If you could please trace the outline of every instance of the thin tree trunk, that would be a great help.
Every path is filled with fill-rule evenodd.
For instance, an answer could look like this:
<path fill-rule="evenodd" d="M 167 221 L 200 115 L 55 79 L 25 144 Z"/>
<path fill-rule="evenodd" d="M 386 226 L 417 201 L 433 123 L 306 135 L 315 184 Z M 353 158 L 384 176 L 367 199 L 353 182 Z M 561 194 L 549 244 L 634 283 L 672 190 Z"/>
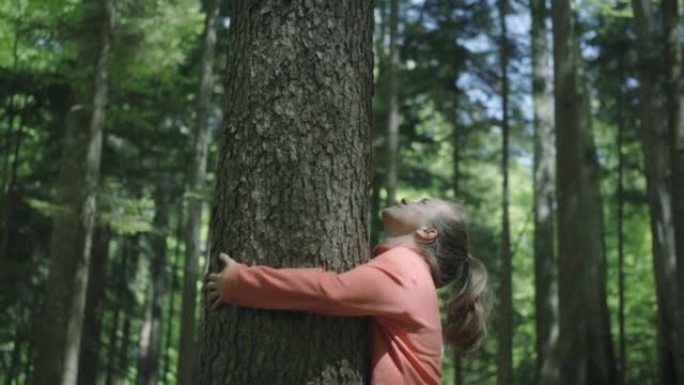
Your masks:
<path fill-rule="evenodd" d="M 584 285 L 587 290 L 586 309 L 593 317 L 588 317 L 586 322 L 588 367 L 587 372 L 587 380 L 589 384 L 599 385 L 616 383 L 617 379 L 616 365 L 610 326 L 610 317 L 607 301 L 607 269 L 604 236 L 604 225 L 602 195 L 600 185 L 601 181 L 600 168 L 593 134 L 591 105 L 587 79 L 584 72 L 584 62 L 582 58 L 578 38 L 575 42 L 578 76 L 579 76 L 578 101 L 581 105 L 580 117 L 581 143 L 579 156 L 581 161 L 580 166 L 582 174 L 580 204 L 583 210 L 582 235 L 587 248 L 585 268 Z"/>
<path fill-rule="evenodd" d="M 619 306 L 619 363 L 620 385 L 625 385 L 627 376 L 626 349 L 625 320 L 625 285 L 624 281 L 625 277 L 624 272 L 624 232 L 623 228 L 624 220 L 624 157 L 623 150 L 625 123 L 624 120 L 624 101 L 622 85 L 625 80 L 624 69 L 624 57 L 620 53 L 619 62 L 619 77 L 620 87 L 617 105 L 618 121 L 617 150 L 618 152 L 618 183 L 617 200 L 618 206 L 617 223 L 618 227 L 617 231 L 618 255 L 618 276 Z"/>
<path fill-rule="evenodd" d="M 150 267 L 150 277 L 151 281 L 143 326 L 141 332 L 138 377 L 137 381 L 138 385 L 156 385 L 160 358 L 162 311 L 166 292 L 165 287 L 166 243 L 169 224 L 169 200 L 170 178 L 169 174 L 164 174 L 157 187 L 155 205 L 154 229 L 151 242 L 153 255 Z"/>
<path fill-rule="evenodd" d="M 387 152 L 387 179 L 386 183 L 387 199 L 387 204 L 392 206 L 396 201 L 396 193 L 398 178 L 399 144 L 399 110 L 398 101 L 399 85 L 398 72 L 400 63 L 399 60 L 399 50 L 397 41 L 398 35 L 398 0 L 390 0 L 390 40 L 388 70 L 388 98 L 389 102 L 388 119 Z"/>
<path fill-rule="evenodd" d="M 32 380 L 33 368 L 32 364 L 33 352 L 33 345 L 29 343 L 27 346 L 26 359 L 24 362 L 24 369 L 23 367 L 24 375 L 24 384 L 30 384 Z"/>
<path fill-rule="evenodd" d="M 554 53 L 555 110 L 557 162 L 558 212 L 559 325 L 560 325 L 558 347 L 561 385 L 585 385 L 587 377 L 587 344 L 585 306 L 587 297 L 583 285 L 577 285 L 585 275 L 584 258 L 586 247 L 583 241 L 581 211 L 578 207 L 581 189 L 580 148 L 579 102 L 577 88 L 577 62 L 575 46 L 576 37 L 573 13 L 574 2 L 570 0 L 557 0 L 552 2 Z"/>
<path fill-rule="evenodd" d="M 14 383 L 15 377 L 18 373 L 21 363 L 21 356 L 22 350 L 24 343 L 24 337 L 20 329 L 20 325 L 15 325 L 15 333 L 14 344 L 11 355 L 9 367 L 7 369 L 4 380 L 6 385 L 11 385 Z"/>
<path fill-rule="evenodd" d="M 95 385 L 99 368 L 100 334 L 103 316 L 107 277 L 107 264 L 110 235 L 108 228 L 96 227 L 93 239 L 93 249 L 89 275 L 89 282 L 86 297 L 79 364 L 78 385 Z"/>
<path fill-rule="evenodd" d="M 380 193 L 382 185 L 382 182 L 378 180 L 380 178 L 376 178 L 372 181 L 371 202 L 370 206 L 371 208 L 371 214 L 370 218 L 371 228 L 382 228 L 382 222 L 380 216 L 381 204 Z M 371 231 L 370 234 L 371 245 L 376 245 L 379 241 L 379 236 L 378 232 Z"/>
<path fill-rule="evenodd" d="M 224 126 L 225 132 L 217 174 L 216 197 L 212 217 L 211 271 L 218 271 L 218 252 L 226 252 L 239 261 L 280 267 L 315 266 L 337 271 L 346 270 L 368 259 L 369 246 L 366 229 L 370 164 L 370 127 L 371 123 L 373 7 L 371 1 L 324 1 L 315 3 L 267 0 L 259 3 L 258 11 L 250 8 L 251 1 L 234 1 L 234 11 L 229 34 L 229 46 L 233 48 L 227 68 L 227 99 Z M 202 337 L 200 384 L 365 384 L 368 376 L 368 325 L 365 319 L 321 317 L 295 312 L 271 312 L 225 306 L 219 311 L 205 312 Z"/>
<path fill-rule="evenodd" d="M 7 152 L 13 152 L 13 156 L 9 172 L 9 178 L 5 194 L 4 205 L 4 212 L 3 221 L 5 229 L 0 236 L 0 261 L 9 257 L 8 253 L 9 245 L 13 228 L 14 216 L 14 208 L 20 197 L 16 190 L 17 169 L 20 162 L 20 151 L 23 135 L 23 123 L 26 112 L 24 107 L 21 113 L 19 119 L 14 147 L 13 151 Z"/>
<path fill-rule="evenodd" d="M 666 121 L 662 116 L 666 116 L 663 103 L 664 90 L 657 76 L 661 71 L 660 65 L 661 55 L 657 50 L 658 35 L 650 0 L 632 0 L 638 41 L 641 112 L 641 123 L 642 147 L 644 155 L 650 213 L 657 300 L 658 300 L 659 326 L 663 328 L 661 332 L 659 355 L 661 380 L 680 385 L 684 384 L 684 312 L 676 279 L 677 263 L 673 210 L 673 199 L 668 178 L 671 162 L 668 142 L 669 136 Z"/>
<path fill-rule="evenodd" d="M 16 106 L 15 102 L 16 94 L 13 90 L 5 109 L 7 116 L 7 130 L 5 133 L 5 145 L 8 151 L 4 151 L 2 173 L 2 178 L 0 181 L 0 192 L 5 198 L 0 204 L 0 212 L 3 220 L 2 227 L 2 235 L 0 235 L 0 262 L 2 262 L 7 258 L 7 254 L 9 239 L 9 231 L 11 215 L 10 213 L 12 205 L 9 204 L 12 198 L 10 195 L 11 190 L 8 184 L 10 163 L 9 158 L 12 146 L 12 134 L 16 112 Z M 16 72 L 19 64 L 19 34 L 22 23 L 22 18 L 18 17 L 14 26 L 14 42 L 12 45 L 12 72 Z M 15 163 L 17 161 L 15 156 Z"/>
<path fill-rule="evenodd" d="M 141 247 L 140 242 L 141 234 L 135 234 L 127 244 L 130 263 L 125 271 L 125 278 L 122 282 L 123 286 L 123 292 L 122 309 L 124 316 L 122 331 L 121 343 L 117 353 L 117 370 L 114 372 L 113 385 L 124 385 L 127 381 L 129 368 L 131 361 L 130 347 L 131 343 L 132 327 L 132 322 L 136 316 L 135 295 L 131 288 L 136 286 L 137 275 L 140 270 L 140 259 Z"/>
<path fill-rule="evenodd" d="M 452 121 L 452 136 L 451 136 L 453 152 L 452 158 L 453 168 L 452 186 L 454 193 L 454 197 L 459 197 L 461 181 L 461 149 L 463 145 L 463 127 L 459 125 L 458 114 L 458 108 L 457 103 L 454 103 Z M 455 94 L 455 99 L 459 98 L 459 94 Z"/>
<path fill-rule="evenodd" d="M 219 0 L 205 0 L 206 11 L 200 84 L 198 93 L 197 116 L 195 131 L 193 159 L 188 173 L 187 220 L 185 231 L 185 252 L 183 290 L 181 318 L 181 331 L 178 364 L 178 377 L 180 385 L 188 385 L 193 383 L 197 372 L 196 309 L 196 305 L 199 255 L 201 251 L 200 246 L 200 236 L 202 213 L 202 209 L 204 202 L 202 198 L 205 184 L 208 140 L 208 119 L 210 115 L 213 84 L 213 70 L 216 41 L 216 23 L 219 7 Z"/>
<path fill-rule="evenodd" d="M 508 63 L 508 41 L 506 21 L 506 16 L 508 9 L 508 0 L 498 0 L 499 25 L 501 34 L 499 43 L 500 59 L 502 110 L 501 128 L 502 132 L 502 158 L 501 162 L 502 182 L 502 215 L 501 254 L 501 272 L 499 294 L 500 305 L 498 318 L 499 322 L 498 332 L 497 385 L 513 385 L 512 346 L 513 325 L 512 318 L 512 286 L 511 279 L 512 275 L 509 206 L 509 177 L 508 173 L 509 153 L 509 98 Z"/>
<path fill-rule="evenodd" d="M 127 274 L 130 257 L 130 247 L 129 245 L 130 239 L 126 237 L 121 239 L 119 249 L 121 254 L 118 271 L 113 268 L 113 276 L 117 277 L 112 302 L 112 306 L 113 318 L 108 340 L 107 365 L 107 372 L 105 382 L 106 385 L 112 385 L 117 371 L 117 363 L 119 340 L 118 335 L 120 320 L 120 315 L 124 309 L 124 298 L 126 290 L 126 285 L 125 278 Z"/>
<path fill-rule="evenodd" d="M 61 209 L 54 219 L 50 251 L 50 264 L 47 295 L 41 328 L 42 338 L 38 338 L 34 385 L 75 385 L 77 381 L 78 363 L 85 296 L 88 280 L 88 268 L 96 208 L 96 191 L 98 183 L 102 141 L 102 132 L 106 104 L 109 51 L 114 22 L 113 0 L 105 0 L 100 11 L 104 17 L 94 58 L 84 42 L 79 53 L 79 62 L 86 68 L 93 68 L 93 83 L 75 84 L 77 103 L 70 110 L 57 190 L 57 203 Z"/>
<path fill-rule="evenodd" d="M 165 339 L 166 343 L 164 350 L 164 363 L 162 373 L 162 383 L 167 385 L 168 374 L 170 370 L 171 360 L 169 352 L 170 352 L 172 344 L 173 329 L 175 316 L 175 294 L 178 289 L 178 277 L 177 273 L 180 263 L 181 248 L 180 248 L 183 229 L 183 209 L 182 200 L 180 200 L 178 210 L 178 218 L 176 236 L 176 242 L 174 254 L 174 261 L 171 270 L 171 283 L 169 293 L 169 301 L 166 326 L 166 335 Z"/>
<path fill-rule="evenodd" d="M 454 385 L 463 385 L 465 384 L 464 379 L 464 372 L 463 363 L 461 358 L 458 354 L 454 353 Z"/>
<path fill-rule="evenodd" d="M 536 343 L 537 360 L 536 371 L 536 384 L 541 385 L 550 385 L 559 383 L 559 364 L 557 354 L 558 322 L 558 294 L 554 240 L 555 222 L 554 198 L 555 194 L 553 170 L 555 166 L 553 149 L 555 137 L 553 124 L 552 81 L 549 65 L 549 49 L 547 41 L 548 30 L 546 24 L 548 9 L 545 0 L 531 0 L 532 24 L 533 98 L 535 139 L 534 144 L 534 204 L 535 226 L 534 250 L 535 272 L 535 322 L 537 338 Z"/>

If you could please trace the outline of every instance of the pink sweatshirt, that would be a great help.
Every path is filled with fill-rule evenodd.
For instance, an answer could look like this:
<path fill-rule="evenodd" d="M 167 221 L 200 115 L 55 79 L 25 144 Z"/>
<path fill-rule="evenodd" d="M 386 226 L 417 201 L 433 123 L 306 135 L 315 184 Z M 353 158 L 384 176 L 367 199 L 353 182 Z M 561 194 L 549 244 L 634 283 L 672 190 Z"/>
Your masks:
<path fill-rule="evenodd" d="M 375 247 L 372 260 L 344 273 L 327 272 L 319 268 L 292 268 L 276 269 L 264 266 L 251 267 L 235 262 L 226 270 L 223 292 L 224 302 L 241 306 L 266 309 L 307 311 L 312 313 L 335 316 L 372 316 L 372 385 L 440 385 L 442 336 L 437 296 L 428 266 L 416 246 L 384 243 Z"/>

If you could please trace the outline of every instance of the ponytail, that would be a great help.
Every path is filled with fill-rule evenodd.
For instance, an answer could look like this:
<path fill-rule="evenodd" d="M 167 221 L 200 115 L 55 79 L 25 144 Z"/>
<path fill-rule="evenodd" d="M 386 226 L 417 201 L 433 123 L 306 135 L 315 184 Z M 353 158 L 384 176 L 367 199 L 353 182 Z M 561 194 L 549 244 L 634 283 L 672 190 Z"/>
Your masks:
<path fill-rule="evenodd" d="M 440 211 L 431 221 L 437 232 L 438 236 L 431 242 L 418 244 L 430 268 L 436 289 L 452 284 L 450 296 L 446 304 L 447 320 L 444 329 L 444 338 L 448 344 L 452 346 L 457 353 L 464 354 L 469 354 L 478 349 L 487 333 L 487 325 L 490 309 L 490 296 L 487 269 L 483 263 L 469 254 L 467 225 L 462 207 L 456 203 L 444 201 L 452 209 Z"/>
<path fill-rule="evenodd" d="M 488 279 L 487 270 L 482 262 L 468 254 L 463 262 L 464 280 L 453 282 L 450 297 L 447 303 L 447 320 L 444 332 L 447 343 L 452 346 L 457 353 L 468 354 L 478 349 L 487 333 L 487 322 L 490 310 L 490 297 L 487 283 Z"/>

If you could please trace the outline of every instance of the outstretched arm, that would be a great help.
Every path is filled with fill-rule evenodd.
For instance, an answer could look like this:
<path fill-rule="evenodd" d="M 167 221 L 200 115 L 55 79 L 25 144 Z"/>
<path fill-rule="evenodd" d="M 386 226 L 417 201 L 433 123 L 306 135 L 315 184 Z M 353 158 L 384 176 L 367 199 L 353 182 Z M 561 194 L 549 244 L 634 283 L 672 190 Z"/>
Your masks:
<path fill-rule="evenodd" d="M 341 274 L 330 272 L 317 268 L 291 268 L 277 269 L 265 266 L 249 266 L 236 262 L 223 253 L 220 258 L 227 264 L 221 274 L 210 274 L 207 279 L 208 299 L 213 302 L 215 307 L 222 303 L 263 309 L 308 311 L 319 314 L 344 316 L 389 315 L 398 315 L 405 312 L 404 299 L 407 288 L 403 277 L 392 264 L 385 260 L 376 259 Z"/>

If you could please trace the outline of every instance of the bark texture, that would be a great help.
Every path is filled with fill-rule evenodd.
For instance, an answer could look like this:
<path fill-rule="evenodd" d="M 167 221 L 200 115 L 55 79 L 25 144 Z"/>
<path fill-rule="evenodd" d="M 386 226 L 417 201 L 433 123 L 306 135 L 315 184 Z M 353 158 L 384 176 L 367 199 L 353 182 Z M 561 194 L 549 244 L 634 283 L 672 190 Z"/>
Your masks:
<path fill-rule="evenodd" d="M 554 143 L 552 79 L 549 64 L 549 49 L 547 41 L 548 30 L 546 24 L 549 12 L 545 0 L 531 0 L 530 5 L 532 16 L 532 40 L 534 131 L 534 203 L 535 228 L 534 253 L 535 276 L 536 348 L 537 355 L 536 382 L 540 385 L 550 385 L 558 383 L 559 364 L 557 354 L 558 328 L 558 287 L 556 268 L 557 261 L 554 243 L 556 213 L 554 207 L 554 175 L 555 161 Z"/>
<path fill-rule="evenodd" d="M 186 247 L 185 251 L 183 285 L 181 313 L 181 330 L 178 363 L 178 372 L 179 384 L 184 385 L 193 384 L 197 374 L 196 307 L 198 268 L 200 249 L 200 235 L 203 206 L 203 194 L 206 176 L 208 136 L 208 120 L 212 103 L 213 77 L 213 69 L 217 36 L 216 31 L 216 23 L 219 7 L 219 0 L 206 0 L 205 5 L 205 21 L 200 83 L 198 93 L 197 115 L 194 136 L 194 149 L 192 162 L 188 174 L 187 209 L 187 218 L 184 237 Z"/>
<path fill-rule="evenodd" d="M 106 0 L 100 3 L 84 2 L 86 21 L 92 23 L 95 19 L 102 24 L 85 28 L 94 34 L 89 37 L 97 41 L 94 51 L 85 39 L 81 43 L 78 60 L 79 66 L 92 69 L 92 78 L 74 84 L 75 103 L 69 112 L 57 186 L 56 204 L 61 208 L 54 218 L 50 252 L 50 265 L 43 319 L 34 367 L 33 385 L 75 385 L 77 381 L 78 361 L 81 342 L 81 332 L 88 279 L 91 245 L 96 209 L 96 192 L 99 176 L 103 126 L 107 93 L 108 60 L 114 25 L 114 0 Z"/>
<path fill-rule="evenodd" d="M 366 229 L 370 167 L 370 136 L 372 81 L 372 2 L 368 0 L 341 2 L 330 0 L 291 2 L 268 0 L 262 2 L 236 1 L 229 34 L 230 55 L 227 70 L 226 114 L 211 227 L 212 239 L 210 271 L 218 271 L 217 255 L 224 251 L 240 262 L 280 267 L 320 267 L 331 270 L 343 271 L 368 260 L 370 247 Z M 366 319 L 323 317 L 294 312 L 272 312 L 223 306 L 219 311 L 205 311 L 201 339 L 200 384 L 365 384 L 368 378 L 368 324 Z"/>

